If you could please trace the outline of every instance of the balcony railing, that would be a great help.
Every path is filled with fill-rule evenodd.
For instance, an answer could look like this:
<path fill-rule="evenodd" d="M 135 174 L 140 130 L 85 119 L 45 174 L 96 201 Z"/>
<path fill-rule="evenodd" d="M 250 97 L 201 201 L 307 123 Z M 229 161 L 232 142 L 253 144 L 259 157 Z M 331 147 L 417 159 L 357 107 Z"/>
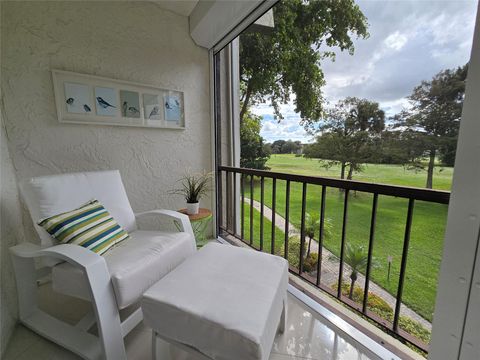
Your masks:
<path fill-rule="evenodd" d="M 331 295 L 375 322 L 388 332 L 392 332 L 428 353 L 428 345 L 400 328 L 399 323 L 406 272 L 415 202 L 420 201 L 442 204 L 449 204 L 450 192 L 442 191 L 371 183 L 322 177 L 308 176 L 223 166 L 219 166 L 217 173 L 217 224 L 222 234 L 232 236 L 258 250 L 280 255 L 288 259 L 289 255 L 290 213 L 291 191 L 292 185 L 301 186 L 300 246 L 298 267 L 290 266 L 290 272 Z M 405 215 L 405 227 L 403 235 L 397 241 L 403 241 L 398 284 L 395 296 L 395 304 L 393 322 L 387 320 L 368 309 L 369 286 L 371 281 L 372 257 L 377 219 L 378 196 L 387 196 L 408 199 L 408 204 Z M 353 301 L 342 293 L 342 283 L 344 278 L 349 200 L 352 196 L 352 192 L 360 192 L 372 194 L 372 199 L 369 228 L 367 264 L 364 274 L 363 300 L 361 304 Z M 323 241 L 325 236 L 325 212 L 327 193 L 327 188 L 337 188 L 343 202 L 343 208 L 339 255 L 338 279 L 336 288 L 330 287 L 321 282 Z M 321 186 L 321 195 L 319 200 L 318 257 L 316 277 L 304 271 L 304 261 L 306 241 L 305 224 L 307 201 L 307 186 Z M 285 193 L 283 253 L 275 248 L 277 205 L 278 180 L 285 183 Z M 270 247 L 265 249 L 265 179 L 271 182 L 271 198 L 270 204 L 271 238 L 267 239 Z M 255 182 L 259 182 L 260 194 L 259 241 L 254 242 L 254 200 Z M 246 229 L 245 207 L 249 210 L 248 229 Z M 244 196 L 248 191 L 249 199 Z"/>

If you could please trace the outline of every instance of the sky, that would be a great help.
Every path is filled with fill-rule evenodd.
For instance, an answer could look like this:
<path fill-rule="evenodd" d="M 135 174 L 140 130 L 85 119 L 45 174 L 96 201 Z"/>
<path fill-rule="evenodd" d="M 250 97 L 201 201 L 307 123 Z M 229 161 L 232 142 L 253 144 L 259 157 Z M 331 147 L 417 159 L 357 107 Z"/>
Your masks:
<path fill-rule="evenodd" d="M 336 61 L 324 60 L 321 65 L 326 82 L 322 92 L 329 105 L 348 96 L 354 96 L 379 102 L 387 117 L 395 114 L 408 104 L 406 98 L 421 81 L 430 79 L 441 70 L 461 66 L 469 62 L 477 4 L 477 0 L 436 1 L 414 0 L 391 1 L 387 0 L 357 0 L 356 2 L 368 20 L 370 37 L 366 39 L 354 39 L 355 52 L 353 56 L 337 50 Z M 313 137 L 307 133 L 299 123 L 300 116 L 295 113 L 293 101 L 281 106 L 284 118 L 279 124 L 273 117 L 273 109 L 268 103 L 252 106 L 252 112 L 263 117 L 261 134 L 267 142 L 283 139 L 299 140 L 305 143 L 313 141 Z"/>

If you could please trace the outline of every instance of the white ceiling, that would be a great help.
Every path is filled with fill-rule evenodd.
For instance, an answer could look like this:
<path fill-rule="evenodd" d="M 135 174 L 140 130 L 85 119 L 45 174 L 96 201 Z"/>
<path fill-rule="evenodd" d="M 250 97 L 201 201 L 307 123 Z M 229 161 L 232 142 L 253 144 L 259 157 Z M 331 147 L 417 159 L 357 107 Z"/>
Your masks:
<path fill-rule="evenodd" d="M 180 15 L 189 16 L 192 11 L 198 2 L 200 0 L 154 0 L 153 2 L 163 9 L 169 10 Z"/>

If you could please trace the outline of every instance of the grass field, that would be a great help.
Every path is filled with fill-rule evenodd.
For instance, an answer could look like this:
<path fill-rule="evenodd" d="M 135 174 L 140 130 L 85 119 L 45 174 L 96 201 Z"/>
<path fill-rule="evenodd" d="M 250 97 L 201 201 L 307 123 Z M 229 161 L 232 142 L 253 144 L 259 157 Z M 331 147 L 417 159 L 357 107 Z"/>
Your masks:
<path fill-rule="evenodd" d="M 261 213 L 255 209 L 253 211 L 253 236 L 251 245 L 260 250 L 260 219 Z M 271 252 L 271 242 L 272 238 L 271 235 L 272 231 L 271 230 L 272 224 L 270 220 L 264 218 L 264 225 L 263 252 Z M 274 253 L 280 256 L 284 256 L 283 250 L 283 246 L 285 237 L 285 233 L 277 227 L 275 229 L 275 236 Z M 249 204 L 245 204 L 244 207 L 245 220 L 244 227 L 245 230 L 244 239 L 250 240 L 250 209 Z"/>
<path fill-rule="evenodd" d="M 365 164 L 363 173 L 354 173 L 353 180 L 390 184 L 418 187 L 424 187 L 426 182 L 426 171 L 420 171 L 416 172 L 408 169 L 401 165 Z M 340 167 L 336 166 L 326 169 L 318 159 L 309 159 L 288 154 L 272 154 L 266 165 L 273 171 L 292 173 L 300 175 L 322 176 L 340 178 Z M 452 167 L 435 167 L 433 182 L 433 188 L 441 190 L 450 190 L 453 171 Z"/>
<path fill-rule="evenodd" d="M 447 206 L 417 201 L 415 205 L 403 298 L 403 302 L 427 319 L 432 320 L 447 212 Z M 396 296 L 402 250 L 408 200 L 386 196 L 379 196 L 375 241 L 373 255 L 376 261 L 376 266 L 372 272 L 372 279 L 392 294 Z M 346 233 L 347 242 L 361 244 L 367 247 L 370 228 L 371 207 L 373 195 L 357 192 L 349 197 L 348 219 Z M 382 183 L 421 187 L 425 183 L 426 172 L 417 173 L 406 170 L 401 166 L 391 165 L 366 165 L 363 173 L 354 175 L 354 179 Z M 273 155 L 267 164 L 272 171 L 321 176 L 338 177 L 339 168 L 326 169 L 321 167 L 318 161 L 290 155 Z M 328 189 L 326 197 L 326 217 L 330 219 L 333 225 L 333 235 L 325 239 L 324 245 L 338 256 L 340 247 L 344 193 L 336 189 Z M 301 208 L 301 184 L 291 183 L 290 222 L 299 227 Z M 308 185 L 307 190 L 307 211 L 313 216 L 319 216 L 321 190 L 320 186 Z M 441 189 L 450 189 L 451 179 L 453 169 L 445 167 L 442 171 L 436 170 L 434 178 L 434 187 Z M 277 212 L 283 216 L 285 212 L 285 181 L 277 181 Z M 271 181 L 265 179 L 265 204 L 271 207 Z M 256 244 L 259 237 L 259 213 L 254 211 L 254 239 Z M 390 279 L 387 282 L 388 255 L 393 257 Z M 260 187 L 256 182 L 253 197 L 260 201 Z M 266 220 L 264 238 L 269 239 L 271 225 Z M 276 240 L 277 246 L 281 246 L 281 238 L 283 234 L 279 233 Z M 248 227 L 245 228 L 245 238 L 249 239 Z M 250 196 L 247 185 L 245 195 Z M 245 214 L 248 219 L 248 208 Z"/>

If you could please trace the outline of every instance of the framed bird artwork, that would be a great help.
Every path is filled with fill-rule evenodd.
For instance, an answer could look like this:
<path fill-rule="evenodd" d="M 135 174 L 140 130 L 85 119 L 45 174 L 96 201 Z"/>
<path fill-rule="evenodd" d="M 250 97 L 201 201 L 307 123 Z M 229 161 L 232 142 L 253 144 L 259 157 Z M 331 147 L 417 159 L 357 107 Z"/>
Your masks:
<path fill-rule="evenodd" d="M 55 100 L 57 109 L 58 120 L 62 123 L 129 126 L 156 128 L 185 129 L 184 92 L 177 90 L 167 89 L 133 82 L 59 70 L 52 70 Z"/>
<path fill-rule="evenodd" d="M 164 102 L 165 120 L 171 122 L 176 122 L 178 123 L 181 119 L 182 114 L 181 113 L 182 106 L 181 105 L 181 100 L 179 96 L 174 94 L 169 94 L 164 96 Z"/>
<path fill-rule="evenodd" d="M 120 90 L 120 101 L 122 105 L 122 116 L 126 118 L 140 118 L 140 106 L 139 93 L 131 91 L 124 90 Z"/>
<path fill-rule="evenodd" d="M 95 97 L 96 111 L 97 115 L 104 116 L 116 116 L 118 112 L 118 106 L 116 93 L 114 88 L 102 87 L 95 87 Z"/>
<path fill-rule="evenodd" d="M 68 113 L 77 114 L 85 114 L 90 112 L 93 107 L 91 102 L 90 91 L 89 87 L 87 85 L 64 82 L 65 99 L 66 109 Z"/>
<path fill-rule="evenodd" d="M 146 120 L 153 121 L 161 121 L 162 119 L 162 103 L 160 100 L 158 95 L 152 94 L 143 94 L 144 115 L 145 113 L 146 119 Z"/>

